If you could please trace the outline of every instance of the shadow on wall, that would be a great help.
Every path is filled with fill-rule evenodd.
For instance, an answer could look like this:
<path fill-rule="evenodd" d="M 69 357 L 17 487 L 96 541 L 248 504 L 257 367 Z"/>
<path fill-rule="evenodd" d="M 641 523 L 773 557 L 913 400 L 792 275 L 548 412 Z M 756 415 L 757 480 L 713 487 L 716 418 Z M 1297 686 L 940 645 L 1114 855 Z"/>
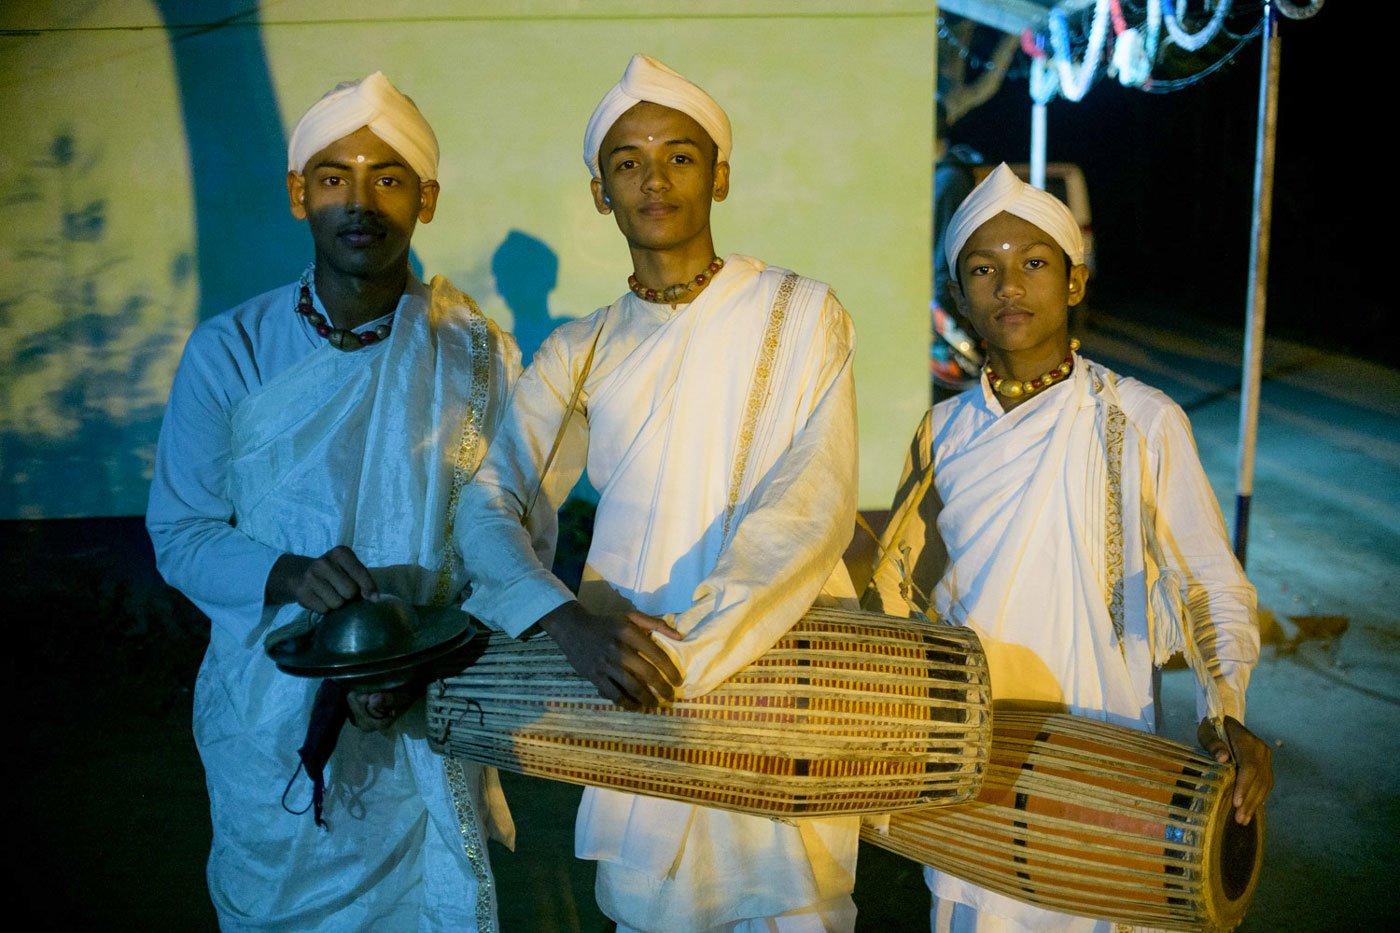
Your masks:
<path fill-rule="evenodd" d="M 297 278 L 309 259 L 309 238 L 289 210 L 283 170 L 286 161 L 287 143 L 265 53 L 257 7 L 242 0 L 154 0 L 165 23 L 177 77 L 194 191 L 199 288 L 198 319 L 207 319 L 250 298 Z M 291 102 L 290 117 L 298 117 L 326 88 L 304 88 L 305 96 Z M 413 254 L 409 262 L 421 279 L 422 265 Z M 345 74 L 341 80 L 361 79 L 361 74 Z"/>
<path fill-rule="evenodd" d="M 192 301 L 201 320 L 296 276 L 306 237 L 287 211 L 283 174 L 285 142 L 263 50 L 256 9 L 241 0 L 212 0 L 202 3 L 155 0 L 164 20 L 177 77 L 194 193 L 196 248 L 175 251 L 156 289 L 113 295 L 114 272 L 138 263 L 150 268 L 151 257 L 124 253 L 102 185 L 117 183 L 133 168 L 113 164 L 101 147 L 101 127 L 57 128 L 47 149 L 5 185 L 3 198 L 10 220 L 39 211 L 34 229 L 55 232 L 30 239 L 13 258 L 21 291 L 0 296 L 0 316 L 36 312 L 25 304 L 38 301 L 37 327 L 20 338 L 0 385 L 0 467 L 0 515 L 17 519 L 127 514 L 144 509 L 149 471 L 168 387 L 157 375 L 180 349 L 181 327 L 151 329 L 152 320 L 185 321 Z"/>
<path fill-rule="evenodd" d="M 554 329 L 573 318 L 550 316 L 549 295 L 557 285 L 559 264 L 557 255 L 547 243 L 519 230 L 511 230 L 492 255 L 491 268 L 496 290 L 511 311 L 513 334 L 521 351 L 523 364 L 528 366 L 545 339 Z M 583 523 L 591 530 L 592 511 L 600 495 L 584 475 L 571 491 L 563 511 L 576 510 L 576 515 L 561 515 L 561 522 Z M 579 563 L 576 568 L 566 560 L 563 578 L 574 589 L 587 543 L 578 553 Z M 562 538 L 566 530 L 561 523 L 561 556 L 566 548 Z"/>
<path fill-rule="evenodd" d="M 170 354 L 175 337 L 167 330 L 145 331 L 153 306 L 164 305 L 169 315 L 190 284 L 194 257 L 185 251 L 174 254 L 160 297 L 138 290 L 119 297 L 103 287 L 113 269 L 138 259 L 112 246 L 107 200 L 92 184 L 101 175 L 102 155 L 66 130 L 54 134 L 47 150 L 4 190 L 3 200 L 12 222 L 37 211 L 36 229 L 55 232 L 28 240 L 12 257 L 21 291 L 0 296 L 0 323 L 16 314 L 31 314 L 30 302 L 46 303 L 43 326 L 20 337 L 0 385 L 0 467 L 0 515 L 15 517 L 57 517 L 112 514 L 114 505 L 145 500 L 145 474 L 163 414 L 164 399 L 139 390 Z"/>
<path fill-rule="evenodd" d="M 200 319 L 205 319 L 297 276 L 304 265 L 307 238 L 289 212 L 282 171 L 286 158 L 286 142 L 266 58 L 257 8 L 241 0 L 210 0 L 196 4 L 187 0 L 155 0 L 165 24 L 177 78 L 194 192 Z"/>
<path fill-rule="evenodd" d="M 15 286 L 0 294 L 0 323 L 23 315 L 36 326 L 14 342 L 0 378 L 0 517 L 26 519 L 133 514 L 144 510 L 150 472 L 168 388 L 163 372 L 178 353 L 191 319 L 204 320 L 297 277 L 311 256 L 310 239 L 288 210 L 284 175 L 286 139 L 270 74 L 256 5 L 242 0 L 154 0 L 163 19 L 177 80 L 194 206 L 194 247 L 172 249 L 167 270 L 151 257 L 127 246 L 103 185 L 119 184 L 133 169 L 102 151 L 101 127 L 55 128 L 46 149 L 2 182 L 0 197 L 10 222 L 24 221 L 37 232 L 12 254 Z M 132 268 L 161 275 L 156 285 L 119 294 L 120 271 Z M 298 111 L 327 88 L 309 88 L 292 104 Z M 411 252 L 410 265 L 421 278 L 421 261 Z"/>
<path fill-rule="evenodd" d="M 514 335 L 521 350 L 523 363 L 528 366 L 536 351 L 551 331 L 569 319 L 552 317 L 549 311 L 549 295 L 557 285 L 559 263 L 557 255 L 545 242 L 518 230 L 512 230 L 492 254 L 491 268 L 496 290 L 512 312 Z"/>

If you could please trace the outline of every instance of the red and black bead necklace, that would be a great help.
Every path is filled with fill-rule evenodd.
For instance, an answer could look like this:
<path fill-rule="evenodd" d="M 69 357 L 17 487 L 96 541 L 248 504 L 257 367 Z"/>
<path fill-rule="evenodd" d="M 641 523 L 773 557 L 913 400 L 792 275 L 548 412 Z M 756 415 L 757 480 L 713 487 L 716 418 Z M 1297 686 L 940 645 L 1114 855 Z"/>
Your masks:
<path fill-rule="evenodd" d="M 299 298 L 295 308 L 296 312 L 306 318 L 320 336 L 326 339 L 330 345 L 342 351 L 349 352 L 377 343 L 387 338 L 391 332 L 391 323 L 381 324 L 371 330 L 358 333 L 352 330 L 335 327 L 319 312 L 315 309 L 311 294 L 311 285 L 314 273 L 314 262 L 307 267 L 300 280 Z"/>

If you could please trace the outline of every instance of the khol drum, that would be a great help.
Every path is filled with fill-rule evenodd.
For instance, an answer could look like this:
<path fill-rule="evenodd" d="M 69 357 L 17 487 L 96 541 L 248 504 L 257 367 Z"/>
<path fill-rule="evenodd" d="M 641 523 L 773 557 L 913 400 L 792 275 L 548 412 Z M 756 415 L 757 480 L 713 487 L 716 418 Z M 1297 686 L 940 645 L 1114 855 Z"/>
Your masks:
<path fill-rule="evenodd" d="M 628 711 L 614 706 L 573 669 L 552 641 L 545 637 L 523 642 L 493 635 L 480 657 L 463 672 L 430 685 L 427 696 L 430 742 L 438 752 L 522 773 L 778 817 L 867 813 L 968 800 L 976 794 L 987 759 L 991 723 L 988 673 L 980 643 L 971 630 L 856 611 L 814 608 L 771 650 L 708 695 L 679 701 L 666 710 Z"/>
<path fill-rule="evenodd" d="M 991 758 L 981 791 L 973 803 L 892 814 L 887 835 L 865 826 L 862 839 L 996 892 L 1052 910 L 1130 924 L 1177 930 L 1231 930 L 1242 920 L 1256 886 L 1262 862 L 1264 815 L 1260 809 L 1248 827 L 1234 822 L 1232 801 L 1234 768 L 1180 743 L 1115 725 L 1069 715 L 996 710 Z"/>

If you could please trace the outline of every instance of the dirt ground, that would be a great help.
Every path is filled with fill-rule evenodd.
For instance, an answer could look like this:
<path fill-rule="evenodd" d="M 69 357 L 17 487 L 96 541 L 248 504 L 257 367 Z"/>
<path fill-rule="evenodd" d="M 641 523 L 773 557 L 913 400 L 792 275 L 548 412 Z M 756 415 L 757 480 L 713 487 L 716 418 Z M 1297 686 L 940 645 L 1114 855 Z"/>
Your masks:
<path fill-rule="evenodd" d="M 1400 614 L 1394 577 L 1400 564 L 1400 373 L 1270 341 L 1248 568 L 1264 607 L 1266 644 L 1249 693 L 1249 725 L 1275 744 L 1276 789 L 1269 803 L 1264 872 L 1244 932 L 1393 930 L 1400 914 L 1389 886 L 1400 874 L 1395 842 L 1400 832 Z M 0 523 L 13 640 L 5 671 L 20 725 L 11 753 L 16 820 L 5 853 L 12 892 L 7 915 L 29 930 L 201 930 L 215 927 L 202 878 L 210 833 L 202 773 L 190 734 L 190 690 L 208 626 L 156 579 L 140 518 Z M 1224 502 L 1233 490 L 1238 334 L 1096 318 L 1087 354 L 1161 386 L 1189 410 L 1204 463 Z M 599 931 L 605 927 L 591 896 L 592 867 L 570 857 L 575 787 L 508 775 L 505 786 L 520 829 L 517 852 L 492 851 L 505 931 Z M 927 930 L 927 895 L 916 865 L 863 845 L 856 893 L 862 931 Z M 1195 722 L 1189 673 L 1173 670 L 1163 676 L 1167 735 L 1190 742 Z"/>

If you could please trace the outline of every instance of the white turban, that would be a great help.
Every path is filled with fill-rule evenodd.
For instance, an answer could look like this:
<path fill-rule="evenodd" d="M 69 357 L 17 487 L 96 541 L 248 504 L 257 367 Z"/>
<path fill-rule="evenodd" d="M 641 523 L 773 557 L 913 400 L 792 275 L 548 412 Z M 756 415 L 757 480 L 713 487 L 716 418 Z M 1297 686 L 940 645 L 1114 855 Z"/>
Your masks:
<path fill-rule="evenodd" d="M 963 247 L 979 227 L 998 214 L 1004 212 L 1030 222 L 1050 236 L 1065 252 L 1073 265 L 1084 264 L 1084 248 L 1080 227 L 1069 208 L 1057 198 L 1021 180 L 1006 163 L 1002 163 L 971 192 L 958 208 L 948 223 L 945 242 L 945 254 L 951 274 L 956 278 L 958 257 Z"/>
<path fill-rule="evenodd" d="M 326 94 L 303 115 L 291 134 L 288 150 L 288 170 L 301 173 L 312 155 L 338 140 L 366 127 L 396 151 L 423 181 L 436 180 L 439 157 L 439 147 L 433 130 L 411 100 L 400 92 L 381 72 L 377 71 L 364 79 L 340 84 Z"/>
<path fill-rule="evenodd" d="M 651 102 L 682 112 L 694 119 L 709 135 L 718 148 L 718 161 L 728 161 L 731 149 L 732 137 L 730 121 L 721 107 L 705 91 L 659 61 L 649 56 L 636 54 L 631 59 L 620 81 L 606 93 L 595 109 L 587 125 L 584 142 L 584 160 L 594 178 L 600 178 L 599 153 L 604 137 L 617 120 L 628 110 L 640 102 Z"/>

